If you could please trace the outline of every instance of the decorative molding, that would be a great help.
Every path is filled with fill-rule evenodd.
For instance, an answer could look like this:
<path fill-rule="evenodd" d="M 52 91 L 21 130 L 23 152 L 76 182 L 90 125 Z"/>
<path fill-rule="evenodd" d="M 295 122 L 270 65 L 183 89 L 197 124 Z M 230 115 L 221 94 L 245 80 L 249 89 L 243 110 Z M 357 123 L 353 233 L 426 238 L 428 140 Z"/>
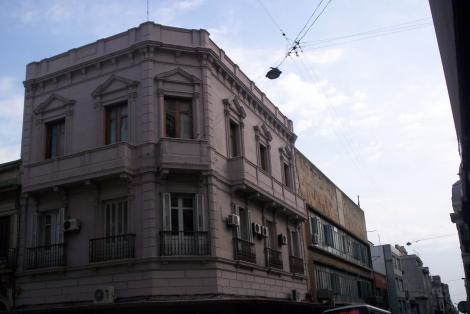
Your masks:
<path fill-rule="evenodd" d="M 193 84 L 201 84 L 201 80 L 195 76 L 187 72 L 181 68 L 177 67 L 178 68 L 158 74 L 155 77 L 156 80 L 160 80 L 180 83 Z"/>
<path fill-rule="evenodd" d="M 103 95 L 108 93 L 117 91 L 127 89 L 130 97 L 135 98 L 137 93 L 136 89 L 139 83 L 138 81 L 132 80 L 113 74 L 95 89 L 91 94 L 93 98 L 98 99 Z M 116 88 L 118 89 L 108 90 L 109 88 L 114 82 L 119 82 L 124 85 L 124 87 Z"/>
<path fill-rule="evenodd" d="M 247 115 L 245 110 L 243 106 L 239 101 L 238 97 L 234 96 L 232 100 L 226 99 L 228 98 L 223 99 L 223 103 L 225 107 L 225 114 L 227 115 L 229 112 L 231 110 L 235 112 L 241 120 L 245 119 Z"/>
<path fill-rule="evenodd" d="M 271 142 L 273 138 L 271 133 L 264 123 L 260 126 L 254 126 L 255 134 L 258 138 L 261 136 L 269 142 Z"/>
<path fill-rule="evenodd" d="M 35 115 L 42 115 L 47 112 L 52 111 L 64 109 L 67 115 L 70 116 L 73 114 L 73 107 L 75 103 L 75 100 L 71 100 L 62 96 L 52 93 L 47 99 L 38 105 L 36 109 L 33 111 Z M 58 101 L 62 103 L 60 106 L 52 108 L 48 108 L 54 101 Z"/>

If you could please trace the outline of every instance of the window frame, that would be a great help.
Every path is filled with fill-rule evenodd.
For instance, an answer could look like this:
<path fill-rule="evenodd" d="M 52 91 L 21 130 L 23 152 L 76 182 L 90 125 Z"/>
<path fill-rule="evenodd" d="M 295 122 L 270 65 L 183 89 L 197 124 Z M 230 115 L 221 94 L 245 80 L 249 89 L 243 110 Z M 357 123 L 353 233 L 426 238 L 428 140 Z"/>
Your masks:
<path fill-rule="evenodd" d="M 177 96 L 165 95 L 163 99 L 164 125 L 164 135 L 168 138 L 183 139 L 187 140 L 194 139 L 194 105 L 192 97 L 183 97 Z M 167 116 L 168 110 L 168 106 L 170 102 L 176 102 L 175 107 L 178 107 L 175 111 L 175 136 L 170 136 L 168 133 L 168 122 Z M 189 132 L 189 137 L 182 137 L 182 132 L 181 125 L 183 125 L 181 121 L 181 116 L 182 116 L 180 108 L 185 102 L 188 107 L 189 113 L 189 117 L 188 122 L 189 124 L 187 128 Z M 181 101 L 182 103 L 177 102 L 177 101 Z"/>
<path fill-rule="evenodd" d="M 267 126 L 263 124 L 260 126 L 254 126 L 255 136 L 255 140 L 257 156 L 257 165 L 259 169 L 269 175 L 271 175 L 272 173 L 271 148 L 270 143 L 272 140 L 272 135 Z M 262 162 L 261 145 L 266 148 L 266 152 L 264 160 L 266 164 L 266 169 L 262 169 Z"/>
<path fill-rule="evenodd" d="M 128 198 L 125 197 L 121 198 L 117 198 L 105 200 L 102 203 L 102 215 L 103 231 L 103 235 L 105 238 L 112 237 L 129 234 L 129 203 Z M 110 217 L 113 217 L 109 223 L 108 227 L 108 218 L 107 205 L 115 205 L 115 208 L 110 208 Z M 119 221 L 119 205 L 121 205 L 121 216 L 122 221 Z M 114 230 L 118 230 L 121 229 L 122 231 L 121 233 L 112 231 Z M 116 213 L 111 214 L 111 211 L 115 211 Z M 108 229 L 112 229 L 110 233 Z M 123 209 L 122 205 L 125 204 Z"/>
<path fill-rule="evenodd" d="M 241 157 L 242 156 L 241 147 L 242 147 L 241 142 L 241 128 L 239 123 L 230 118 L 229 117 L 228 128 L 228 157 L 231 158 Z"/>
<path fill-rule="evenodd" d="M 270 156 L 268 148 L 268 146 L 261 142 L 258 142 L 258 164 L 259 168 L 267 173 L 270 173 L 270 164 L 269 159 L 270 161 Z"/>
<path fill-rule="evenodd" d="M 53 159 L 61 157 L 65 155 L 66 139 L 66 118 L 59 118 L 45 123 L 46 140 L 45 151 L 45 159 Z M 53 151 L 52 134 L 52 130 L 60 126 L 59 134 L 58 136 L 58 140 L 56 140 L 55 149 L 56 152 L 53 156 L 52 151 Z M 57 151 L 60 150 L 60 152 Z"/>
<path fill-rule="evenodd" d="M 104 124 L 105 130 L 105 145 L 109 145 L 118 143 L 123 142 L 129 142 L 129 105 L 127 100 L 123 100 L 125 101 L 116 102 L 105 105 L 104 116 L 105 120 Z M 113 111 L 117 111 L 116 124 L 116 137 L 115 141 L 111 141 L 110 134 L 110 121 L 109 117 Z M 124 140 L 122 137 L 122 120 L 124 117 L 126 120 L 126 137 Z M 123 108 L 127 109 L 126 110 L 126 114 L 122 115 Z"/>
<path fill-rule="evenodd" d="M 246 117 L 246 112 L 243 107 L 242 103 L 239 101 L 238 97 L 234 97 L 231 99 L 223 99 L 224 110 L 225 118 L 226 142 L 227 158 L 233 158 L 242 157 L 245 155 L 244 138 L 244 120 Z M 231 124 L 236 125 L 236 142 L 237 154 L 233 154 L 231 134 Z"/>

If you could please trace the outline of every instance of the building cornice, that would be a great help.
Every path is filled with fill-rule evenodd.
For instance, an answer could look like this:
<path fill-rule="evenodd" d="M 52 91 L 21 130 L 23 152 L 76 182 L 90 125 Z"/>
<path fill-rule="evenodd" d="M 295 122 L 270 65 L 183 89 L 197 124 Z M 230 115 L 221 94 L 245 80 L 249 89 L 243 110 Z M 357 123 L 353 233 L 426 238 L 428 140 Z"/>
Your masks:
<path fill-rule="evenodd" d="M 173 45 L 157 41 L 142 41 L 115 52 L 87 61 L 38 77 L 24 81 L 25 93 L 27 97 L 38 93 L 38 89 L 43 89 L 46 84 L 53 83 L 57 85 L 61 81 L 66 80 L 66 85 L 80 81 L 89 80 L 91 77 L 86 74 L 92 69 L 102 69 L 107 64 L 114 67 L 119 65 L 120 60 L 126 59 L 133 64 L 138 64 L 144 61 L 151 60 L 155 62 L 159 62 L 157 56 L 160 51 L 196 54 L 201 56 L 201 62 L 203 66 L 211 66 L 215 71 L 229 86 L 238 98 L 237 100 L 242 101 L 250 108 L 257 113 L 272 127 L 282 134 L 293 144 L 297 137 L 294 133 L 291 126 L 292 122 L 283 115 L 277 108 L 273 109 L 280 114 L 284 121 L 281 121 L 264 103 L 264 99 L 260 99 L 254 94 L 253 89 L 257 89 L 253 81 L 249 82 L 250 87 L 243 83 L 241 79 L 223 63 L 214 50 L 210 48 L 192 47 Z M 104 74 L 100 72 L 95 75 L 97 77 Z M 263 92 L 261 98 L 266 98 Z"/>

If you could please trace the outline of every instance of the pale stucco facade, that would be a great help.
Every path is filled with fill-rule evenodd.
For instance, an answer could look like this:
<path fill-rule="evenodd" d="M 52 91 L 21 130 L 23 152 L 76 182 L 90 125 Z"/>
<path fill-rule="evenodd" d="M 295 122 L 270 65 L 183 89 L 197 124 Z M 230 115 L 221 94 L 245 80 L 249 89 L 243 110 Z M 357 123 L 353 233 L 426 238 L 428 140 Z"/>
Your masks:
<path fill-rule="evenodd" d="M 304 204 L 297 192 L 294 151 L 295 136 L 292 123 L 210 39 L 207 31 L 173 28 L 148 22 L 127 31 L 27 66 L 22 147 L 23 168 L 18 270 L 17 275 L 16 304 L 18 308 L 92 303 L 96 287 L 114 287 L 117 303 L 144 300 L 165 300 L 191 298 L 236 298 L 255 297 L 281 299 L 292 299 L 293 292 L 303 299 L 307 290 L 302 237 L 306 214 Z M 184 99 L 190 103 L 189 138 L 167 137 L 165 100 Z M 108 113 L 115 104 L 126 104 L 125 140 L 107 145 Z M 62 155 L 47 159 L 50 142 L 56 140 L 53 127 L 59 120 Z M 230 157 L 229 135 L 232 125 L 237 134 L 237 157 Z M 69 219 L 79 219 L 80 230 L 63 232 L 63 222 Z M 239 214 L 247 228 L 229 226 L 226 221 L 231 214 Z M 253 223 L 271 227 L 270 236 L 253 235 Z M 246 241 L 236 240 L 245 234 Z M 281 244 L 284 235 L 288 243 Z"/>

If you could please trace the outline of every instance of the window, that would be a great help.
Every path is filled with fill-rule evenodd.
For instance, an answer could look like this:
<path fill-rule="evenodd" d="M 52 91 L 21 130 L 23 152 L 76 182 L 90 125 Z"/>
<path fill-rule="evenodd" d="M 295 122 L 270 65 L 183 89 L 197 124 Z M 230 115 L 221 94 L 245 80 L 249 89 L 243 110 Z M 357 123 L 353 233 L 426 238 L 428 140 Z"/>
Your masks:
<path fill-rule="evenodd" d="M 285 162 L 283 162 L 283 184 L 288 187 L 290 187 L 292 186 L 291 179 L 291 169 L 289 164 Z"/>
<path fill-rule="evenodd" d="M 165 98 L 164 102 L 165 104 L 165 115 L 166 117 L 165 121 L 166 137 L 189 139 L 193 137 L 192 126 L 192 102 L 190 99 L 176 98 Z"/>
<path fill-rule="evenodd" d="M 0 217 L 0 263 L 2 259 L 8 256 L 8 252 L 10 247 L 10 216 L 2 216 L 4 217 Z"/>
<path fill-rule="evenodd" d="M 127 103 L 123 103 L 109 106 L 106 109 L 106 144 L 113 144 L 119 142 L 126 142 L 128 139 L 128 108 Z"/>
<path fill-rule="evenodd" d="M 266 146 L 260 143 L 259 146 L 259 165 L 263 171 L 269 172 L 268 165 L 268 151 Z"/>
<path fill-rule="evenodd" d="M 250 220 L 249 213 L 247 209 L 243 208 L 239 208 L 240 222 L 240 228 L 239 237 L 244 240 L 249 241 L 253 240 L 252 239 L 250 231 L 251 231 Z"/>
<path fill-rule="evenodd" d="M 325 243 L 327 246 L 334 247 L 333 233 L 333 229 L 331 225 L 324 225 L 323 232 L 324 230 L 324 235 Z"/>
<path fill-rule="evenodd" d="M 270 221 L 266 221 L 266 226 L 268 229 L 268 239 L 267 243 L 269 248 L 273 249 L 277 249 L 278 247 L 278 241 L 276 236 L 275 225 L 274 223 Z"/>
<path fill-rule="evenodd" d="M 193 233 L 195 228 L 194 217 L 194 197 L 191 195 L 171 195 L 171 231 L 175 233 L 182 232 L 189 233 Z"/>
<path fill-rule="evenodd" d="M 59 157 L 64 155 L 65 133 L 65 120 L 60 120 L 48 123 L 46 127 L 47 129 L 46 152 L 46 159 Z"/>
<path fill-rule="evenodd" d="M 105 237 L 112 237 L 127 234 L 128 224 L 128 215 L 127 200 L 123 199 L 107 201 L 104 204 L 104 231 Z"/>
<path fill-rule="evenodd" d="M 62 243 L 63 241 L 62 228 L 63 218 L 62 209 L 60 210 L 53 210 L 45 212 L 39 214 L 37 223 L 38 225 L 38 236 L 37 241 L 38 246 L 49 246 Z"/>
<path fill-rule="evenodd" d="M 291 249 L 291 256 L 301 258 L 300 240 L 299 233 L 297 230 L 292 230 L 290 231 Z"/>
<path fill-rule="evenodd" d="M 240 129 L 239 125 L 231 120 L 230 119 L 229 128 L 229 157 L 235 157 L 240 156 Z"/>

